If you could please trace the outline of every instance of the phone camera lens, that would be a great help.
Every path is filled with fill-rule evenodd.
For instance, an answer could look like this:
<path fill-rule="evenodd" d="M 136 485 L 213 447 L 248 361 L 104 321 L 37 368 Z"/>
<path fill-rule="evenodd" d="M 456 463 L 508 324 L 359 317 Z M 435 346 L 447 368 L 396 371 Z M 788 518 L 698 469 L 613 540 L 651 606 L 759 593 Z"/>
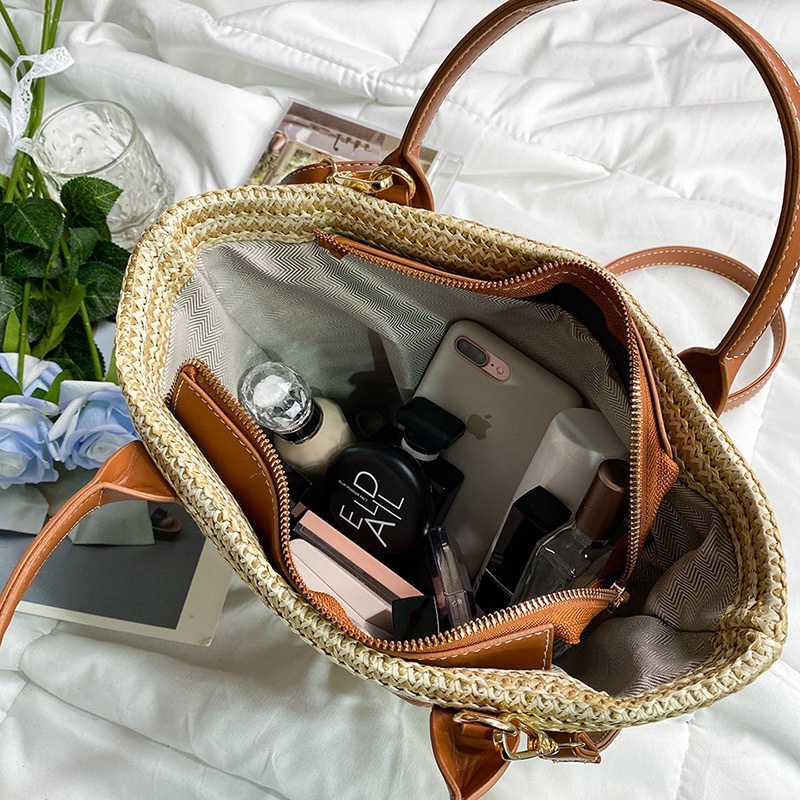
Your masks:
<path fill-rule="evenodd" d="M 455 345 L 458 352 L 462 354 L 465 358 L 477 366 L 482 367 L 486 365 L 489 359 L 487 353 L 468 339 L 464 337 L 459 337 L 456 341 Z"/>

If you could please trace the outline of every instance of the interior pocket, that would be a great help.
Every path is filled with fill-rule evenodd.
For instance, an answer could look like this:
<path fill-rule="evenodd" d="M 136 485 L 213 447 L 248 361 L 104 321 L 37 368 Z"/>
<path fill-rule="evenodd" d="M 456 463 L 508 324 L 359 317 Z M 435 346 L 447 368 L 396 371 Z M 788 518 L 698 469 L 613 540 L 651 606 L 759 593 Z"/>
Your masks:
<path fill-rule="evenodd" d="M 712 655 L 722 616 L 735 600 L 738 586 L 738 567 L 733 543 L 722 516 L 710 502 L 679 481 L 665 497 L 628 585 L 630 600 L 611 618 L 586 635 L 580 644 L 567 651 L 557 662 L 566 671 L 595 688 L 617 695 L 629 695 L 647 692 L 697 666 Z"/>

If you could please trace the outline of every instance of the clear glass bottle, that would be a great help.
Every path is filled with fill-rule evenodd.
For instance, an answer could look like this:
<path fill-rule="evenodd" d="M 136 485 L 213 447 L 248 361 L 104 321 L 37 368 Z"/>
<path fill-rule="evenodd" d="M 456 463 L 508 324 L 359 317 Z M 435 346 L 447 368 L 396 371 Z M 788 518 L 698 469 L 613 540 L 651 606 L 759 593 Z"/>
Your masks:
<path fill-rule="evenodd" d="M 541 541 L 534 552 L 512 599 L 512 604 L 566 589 L 578 582 L 582 574 L 591 569 L 597 560 L 608 554 L 615 543 L 615 532 L 623 513 L 629 485 L 628 464 L 623 460 L 609 459 L 600 463 L 596 474 L 573 519 Z"/>
<path fill-rule="evenodd" d="M 320 478 L 329 463 L 342 448 L 356 440 L 339 406 L 329 399 L 312 397 L 311 390 L 300 375 L 281 362 L 261 362 L 243 375 L 239 391 L 240 401 L 260 425 L 277 434 L 274 443 L 277 451 L 285 461 L 310 478 Z"/>

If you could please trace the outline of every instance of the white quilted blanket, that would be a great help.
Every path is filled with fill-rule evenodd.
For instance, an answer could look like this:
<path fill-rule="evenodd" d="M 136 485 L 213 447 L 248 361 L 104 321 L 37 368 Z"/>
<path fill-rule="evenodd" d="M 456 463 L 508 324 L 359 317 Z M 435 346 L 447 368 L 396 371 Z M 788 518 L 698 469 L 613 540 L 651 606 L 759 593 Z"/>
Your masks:
<path fill-rule="evenodd" d="M 452 92 L 431 131 L 429 144 L 463 155 L 464 170 L 440 210 L 585 252 L 601 262 L 648 245 L 685 244 L 716 248 L 760 269 L 774 234 L 784 168 L 777 118 L 757 74 L 737 49 L 710 25 L 670 6 L 638 0 L 584 0 L 542 13 L 490 51 Z M 307 646 L 234 580 L 216 638 L 209 648 L 176 645 L 18 614 L 0 651 L 0 797 L 16 800 L 124 798 L 178 800 L 444 797 L 445 792 L 428 747 L 428 713 L 346 673 Z M 288 97 L 399 132 L 432 70 L 464 31 L 497 4 L 492 0 L 74 0 L 66 3 L 60 38 L 76 59 L 74 68 L 50 80 L 49 108 L 82 98 L 113 98 L 131 109 L 182 196 L 241 183 Z M 598 767 L 529 762 L 512 766 L 490 798 L 719 800 L 795 798 L 800 784 L 800 644 L 792 636 L 780 661 L 750 688 L 694 715 L 623 732 Z M 783 533 L 790 578 L 790 613 L 797 610 L 800 549 L 797 496 L 800 441 L 800 308 L 787 299 L 790 340 L 784 362 L 767 388 L 743 407 L 724 415 L 724 423 L 766 487 Z M 714 344 L 742 301 L 738 292 L 706 276 L 663 269 L 627 281 L 677 347 Z M 795 0 L 720 0 L 770 39 L 793 67 L 800 71 L 800 4 Z M 34 40 L 41 0 L 11 0 L 9 4 L 27 40 Z"/>

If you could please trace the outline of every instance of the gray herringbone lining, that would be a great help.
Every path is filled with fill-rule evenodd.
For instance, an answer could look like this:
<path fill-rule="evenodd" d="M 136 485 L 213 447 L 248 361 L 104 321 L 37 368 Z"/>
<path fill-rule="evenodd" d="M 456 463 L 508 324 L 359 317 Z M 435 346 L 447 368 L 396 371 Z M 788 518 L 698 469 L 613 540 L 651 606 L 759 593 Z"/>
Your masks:
<path fill-rule="evenodd" d="M 632 597 L 616 616 L 600 626 L 560 660 L 559 665 L 590 685 L 613 694 L 626 695 L 644 693 L 696 666 L 712 654 L 714 631 L 718 630 L 720 617 L 735 599 L 738 571 L 733 543 L 721 516 L 714 506 L 678 482 L 666 496 L 628 585 Z"/>
<path fill-rule="evenodd" d="M 623 441 L 630 439 L 629 405 L 625 390 L 600 345 L 580 323 L 558 306 L 485 296 L 426 282 L 349 257 L 340 260 L 312 242 L 302 245 L 257 241 L 215 245 L 202 252 L 189 288 L 179 294 L 175 309 L 165 390 L 183 359 L 202 357 L 232 390 L 248 365 L 266 353 L 299 369 L 316 392 L 339 401 L 349 416 L 362 409 L 393 409 L 412 394 L 447 326 L 457 319 L 472 319 L 484 325 L 575 387 L 589 406 L 601 410 Z M 643 691 L 685 671 L 709 656 L 720 614 L 734 596 L 737 572 L 732 543 L 714 507 L 685 487 L 677 486 L 666 499 L 631 583 L 633 599 L 624 614 L 600 626 L 584 643 L 570 650 L 561 662 L 569 671 L 597 688 L 620 694 Z"/>

